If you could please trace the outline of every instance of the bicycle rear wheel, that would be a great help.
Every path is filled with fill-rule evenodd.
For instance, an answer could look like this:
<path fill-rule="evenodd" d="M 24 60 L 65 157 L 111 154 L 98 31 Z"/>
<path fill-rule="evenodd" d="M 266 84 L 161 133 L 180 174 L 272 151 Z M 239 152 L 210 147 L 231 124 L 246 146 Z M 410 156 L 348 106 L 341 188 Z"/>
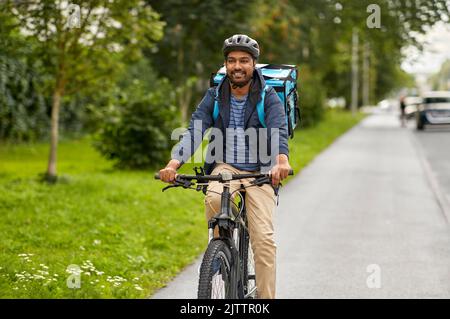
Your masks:
<path fill-rule="evenodd" d="M 232 298 L 231 293 L 232 289 L 231 275 L 232 258 L 231 253 L 226 243 L 220 240 L 213 240 L 209 245 L 204 255 L 200 270 L 198 293 L 198 299 L 227 299 Z"/>

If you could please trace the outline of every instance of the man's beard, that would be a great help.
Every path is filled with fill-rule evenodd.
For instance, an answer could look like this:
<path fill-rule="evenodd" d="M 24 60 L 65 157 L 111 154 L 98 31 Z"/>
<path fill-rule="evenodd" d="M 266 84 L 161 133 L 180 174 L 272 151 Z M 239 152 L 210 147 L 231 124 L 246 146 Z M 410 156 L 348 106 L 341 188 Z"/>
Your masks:
<path fill-rule="evenodd" d="M 240 88 L 241 88 L 247 85 L 252 79 L 252 75 L 246 77 L 246 73 L 242 72 L 244 71 L 240 71 L 238 72 L 234 71 L 227 75 L 233 89 Z M 242 73 L 244 78 L 243 80 L 235 81 L 234 78 L 234 74 L 237 73 Z"/>

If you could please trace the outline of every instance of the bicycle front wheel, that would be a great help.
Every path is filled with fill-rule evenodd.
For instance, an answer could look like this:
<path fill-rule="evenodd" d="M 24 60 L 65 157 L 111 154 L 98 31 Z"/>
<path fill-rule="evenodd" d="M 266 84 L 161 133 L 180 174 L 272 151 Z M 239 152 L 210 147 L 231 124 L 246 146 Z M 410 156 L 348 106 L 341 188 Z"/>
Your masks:
<path fill-rule="evenodd" d="M 231 286 L 232 285 L 231 278 L 231 274 L 232 258 L 230 250 L 227 246 L 226 243 L 220 240 L 215 240 L 210 243 L 206 251 L 201 264 L 198 291 L 198 299 L 225 299 L 234 298 L 231 295 L 232 291 Z"/>

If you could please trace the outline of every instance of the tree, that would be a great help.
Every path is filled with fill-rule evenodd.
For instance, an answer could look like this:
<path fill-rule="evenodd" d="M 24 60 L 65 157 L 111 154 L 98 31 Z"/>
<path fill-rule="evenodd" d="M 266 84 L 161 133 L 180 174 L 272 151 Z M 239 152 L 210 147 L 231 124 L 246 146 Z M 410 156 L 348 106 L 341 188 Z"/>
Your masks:
<path fill-rule="evenodd" d="M 15 18 L 22 33 L 36 40 L 36 47 L 33 53 L 41 61 L 40 70 L 48 79 L 45 84 L 45 91 L 52 95 L 51 122 L 51 136 L 50 151 L 47 172 L 47 180 L 55 181 L 57 177 L 56 165 L 57 161 L 58 126 L 60 111 L 61 99 L 66 95 L 71 95 L 84 90 L 89 91 L 104 89 L 116 80 L 116 76 L 123 67 L 123 61 L 136 59 L 140 56 L 142 48 L 151 47 L 162 35 L 163 24 L 159 19 L 158 14 L 149 6 L 138 0 L 109 0 L 73 1 L 70 5 L 68 1 L 37 0 L 33 1 L 7 1 L 3 3 L 1 9 Z"/>
<path fill-rule="evenodd" d="M 431 85 L 433 90 L 450 90 L 450 61 L 448 58 L 441 66 L 440 71 L 430 77 L 430 79 Z"/>
<path fill-rule="evenodd" d="M 35 71 L 35 67 L 32 62 L 28 58 L 33 46 L 32 41 L 27 42 L 17 29 L 13 18 L 0 10 L 0 139 L 8 139 L 19 142 L 27 140 L 28 141 L 41 137 L 45 134 L 44 128 L 48 121 L 47 108 L 47 104 L 44 96 L 39 92 L 38 87 L 43 79 Z"/>
<path fill-rule="evenodd" d="M 182 122 L 186 123 L 192 107 L 192 101 L 201 96 L 208 85 L 209 76 L 220 67 L 224 60 L 221 50 L 223 42 L 226 38 L 236 33 L 248 33 L 249 28 L 248 23 L 249 9 L 254 0 L 167 0 L 163 1 L 147 0 L 161 16 L 162 20 L 167 23 L 163 39 L 147 55 L 152 61 L 154 67 L 160 76 L 168 78 L 177 90 L 177 96 Z"/>
<path fill-rule="evenodd" d="M 403 58 L 402 48 L 411 45 L 421 48 L 421 44 L 418 40 L 420 34 L 425 33 L 431 26 L 440 21 L 448 21 L 449 13 L 449 4 L 448 0 L 422 1 L 399 0 L 399 1 L 386 0 L 374 2 L 370 0 L 333 0 L 331 5 L 341 8 L 335 13 L 341 22 L 335 27 L 335 32 L 329 31 L 329 35 L 341 40 L 340 55 L 343 68 L 330 68 L 326 71 L 327 85 L 331 87 L 335 95 L 348 95 L 349 89 L 348 72 L 350 45 L 350 32 L 354 28 L 358 31 L 361 45 L 359 50 L 361 55 L 363 54 L 362 46 L 369 45 L 370 49 L 369 55 L 370 63 L 370 77 L 372 102 L 382 98 L 393 90 L 408 82 L 408 78 L 399 67 Z M 368 19 L 375 11 L 379 13 L 380 21 L 379 28 L 368 23 Z M 340 87 L 333 87 L 332 83 L 341 83 Z"/>

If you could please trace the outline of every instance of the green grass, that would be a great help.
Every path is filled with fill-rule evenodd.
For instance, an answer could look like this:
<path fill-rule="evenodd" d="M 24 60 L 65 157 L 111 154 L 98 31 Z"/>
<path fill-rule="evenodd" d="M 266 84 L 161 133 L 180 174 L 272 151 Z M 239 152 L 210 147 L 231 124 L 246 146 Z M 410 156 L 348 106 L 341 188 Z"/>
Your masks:
<path fill-rule="evenodd" d="M 45 171 L 48 152 L 47 144 L 20 145 L 0 144 L 0 273 L 0 298 L 146 298 L 166 283 L 205 249 L 207 238 L 202 194 L 187 190 L 175 189 L 161 193 L 163 185 L 153 179 L 153 171 L 118 171 L 113 169 L 112 164 L 99 156 L 90 145 L 89 138 L 61 142 L 58 151 L 58 171 L 62 180 L 53 186 L 41 183 L 38 175 Z M 292 165 L 296 173 L 337 137 L 361 119 L 342 112 L 328 112 L 325 121 L 315 128 L 297 131 L 295 139 L 290 142 Z M 80 289 L 69 289 L 66 282 L 70 275 L 67 271 L 68 265 L 77 265 L 82 270 Z M 188 173 L 193 165 L 187 165 L 181 170 Z"/>

